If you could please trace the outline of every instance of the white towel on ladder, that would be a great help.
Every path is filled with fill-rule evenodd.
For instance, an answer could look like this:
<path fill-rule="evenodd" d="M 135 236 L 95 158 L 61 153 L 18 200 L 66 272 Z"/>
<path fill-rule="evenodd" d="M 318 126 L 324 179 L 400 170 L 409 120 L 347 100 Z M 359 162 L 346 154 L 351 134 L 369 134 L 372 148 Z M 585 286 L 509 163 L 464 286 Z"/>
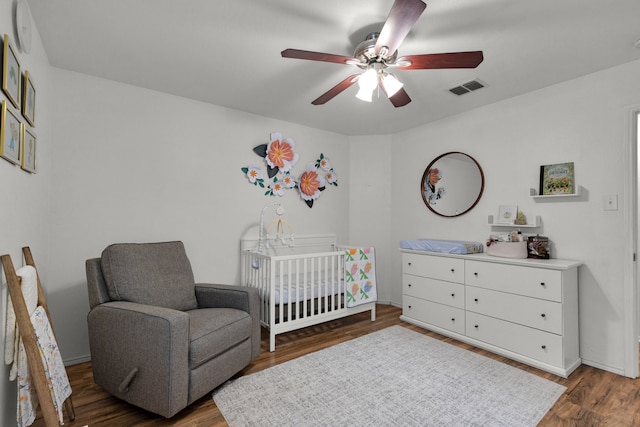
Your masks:
<path fill-rule="evenodd" d="M 57 343 L 46 312 L 42 306 L 37 306 L 38 296 L 37 273 L 33 266 L 24 266 L 16 271 L 16 275 L 21 278 L 21 289 L 34 329 L 39 350 L 45 370 L 47 381 L 54 405 L 58 415 L 59 423 L 63 422 L 63 403 L 71 394 L 71 389 L 62 360 Z M 19 334 L 12 302 L 9 296 L 7 309 L 5 329 L 5 364 L 12 364 L 10 372 L 10 380 L 17 380 L 17 427 L 30 426 L 35 420 L 37 407 L 39 403 L 35 389 L 32 383 L 25 349 Z"/>
<path fill-rule="evenodd" d="M 38 306 L 31 317 L 35 332 L 38 346 L 44 367 L 46 377 L 53 403 L 58 416 L 59 423 L 63 424 L 63 403 L 70 396 L 72 392 L 58 346 L 46 312 L 42 306 Z M 17 388 L 18 392 L 17 423 L 19 427 L 31 425 L 35 419 L 37 407 L 39 403 L 35 388 L 32 382 L 25 350 L 21 340 L 18 358 L 18 365 Z"/>

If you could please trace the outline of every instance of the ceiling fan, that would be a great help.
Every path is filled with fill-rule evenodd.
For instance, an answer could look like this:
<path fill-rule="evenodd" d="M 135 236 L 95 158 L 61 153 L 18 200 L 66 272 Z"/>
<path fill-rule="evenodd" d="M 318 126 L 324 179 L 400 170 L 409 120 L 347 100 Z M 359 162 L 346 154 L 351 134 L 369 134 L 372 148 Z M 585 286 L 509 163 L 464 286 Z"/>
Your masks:
<path fill-rule="evenodd" d="M 374 90 L 379 86 L 387 95 L 394 106 L 399 107 L 408 104 L 411 100 L 400 81 L 386 69 L 411 70 L 422 69 L 475 68 L 484 60 L 482 51 L 411 55 L 398 57 L 397 49 L 426 8 L 426 3 L 420 0 L 395 0 L 381 31 L 369 34 L 364 41 L 356 46 L 353 57 L 295 49 L 286 49 L 281 52 L 282 57 L 353 65 L 365 71 L 351 75 L 313 101 L 313 105 L 324 104 L 357 82 L 359 86 L 357 97 L 371 103 Z"/>

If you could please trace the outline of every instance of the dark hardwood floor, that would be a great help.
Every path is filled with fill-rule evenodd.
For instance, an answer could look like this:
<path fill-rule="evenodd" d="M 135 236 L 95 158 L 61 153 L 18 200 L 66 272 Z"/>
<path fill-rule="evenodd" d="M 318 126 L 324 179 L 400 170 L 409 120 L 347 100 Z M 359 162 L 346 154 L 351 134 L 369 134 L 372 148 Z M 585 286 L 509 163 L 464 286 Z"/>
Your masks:
<path fill-rule="evenodd" d="M 248 375 L 303 355 L 394 325 L 400 325 L 427 335 L 492 358 L 567 386 L 565 393 L 543 419 L 539 426 L 640 426 L 640 379 L 633 380 L 591 367 L 582 365 L 567 380 L 425 330 L 399 320 L 401 308 L 384 305 L 378 305 L 376 322 L 371 321 L 368 312 L 277 336 L 276 352 L 268 353 L 268 335 L 263 331 L 262 352 L 258 358 L 239 375 Z M 72 397 L 76 415 L 75 421 L 69 421 L 65 415 L 65 427 L 129 426 L 223 426 L 227 425 L 209 394 L 205 396 L 169 420 L 144 411 L 111 397 L 93 382 L 90 363 L 84 363 L 67 368 L 73 392 Z M 33 425 L 42 427 L 45 423 L 39 417 Z"/>

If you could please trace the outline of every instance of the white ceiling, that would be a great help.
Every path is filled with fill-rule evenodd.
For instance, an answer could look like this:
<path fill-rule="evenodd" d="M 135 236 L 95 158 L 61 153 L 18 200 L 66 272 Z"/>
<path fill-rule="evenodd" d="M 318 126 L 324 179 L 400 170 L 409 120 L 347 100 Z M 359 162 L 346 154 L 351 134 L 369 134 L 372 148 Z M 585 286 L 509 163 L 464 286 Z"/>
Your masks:
<path fill-rule="evenodd" d="M 323 106 L 311 106 L 311 101 L 358 69 L 352 66 L 282 58 L 279 54 L 285 47 L 351 56 L 355 45 L 374 27 L 381 28 L 394 0 L 28 0 L 33 17 L 53 66 L 274 118 L 349 135 L 389 134 L 640 58 L 640 49 L 633 46 L 640 37 L 640 0 L 427 0 L 427 8 L 398 50 L 400 55 L 482 50 L 485 58 L 478 68 L 457 70 L 408 70 L 395 72 L 413 101 L 405 107 L 395 108 L 383 94 L 371 104 L 356 99 L 357 86 L 351 87 Z M 477 78 L 488 85 L 483 89 L 461 96 L 452 95 L 447 89 Z"/>

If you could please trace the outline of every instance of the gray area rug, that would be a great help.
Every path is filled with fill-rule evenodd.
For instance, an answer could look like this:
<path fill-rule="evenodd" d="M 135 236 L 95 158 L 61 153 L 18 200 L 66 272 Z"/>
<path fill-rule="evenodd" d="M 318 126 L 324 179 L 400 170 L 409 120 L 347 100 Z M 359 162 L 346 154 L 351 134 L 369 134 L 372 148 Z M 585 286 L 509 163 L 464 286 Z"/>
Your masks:
<path fill-rule="evenodd" d="M 400 326 L 393 326 L 228 382 L 213 393 L 214 400 L 230 427 L 251 426 L 461 426 L 535 426 L 565 390 L 564 386 L 491 359 L 426 336 Z"/>

